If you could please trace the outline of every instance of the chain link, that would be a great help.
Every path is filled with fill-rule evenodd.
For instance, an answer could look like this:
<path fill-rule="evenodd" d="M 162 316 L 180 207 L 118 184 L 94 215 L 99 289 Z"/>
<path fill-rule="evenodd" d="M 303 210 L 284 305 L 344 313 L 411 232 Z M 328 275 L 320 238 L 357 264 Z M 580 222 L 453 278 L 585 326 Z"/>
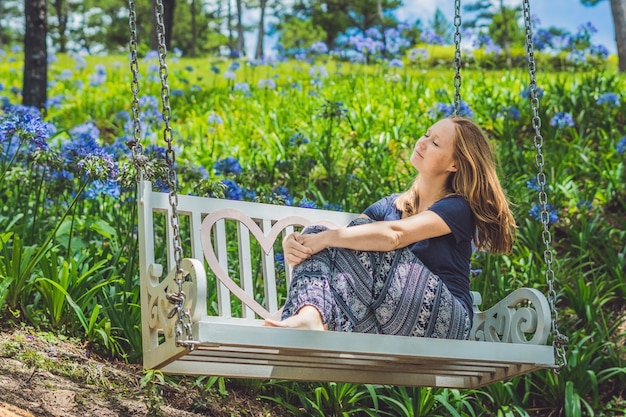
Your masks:
<path fill-rule="evenodd" d="M 167 182 L 170 190 L 169 195 L 169 201 L 171 208 L 170 222 L 173 232 L 173 245 L 176 274 L 176 280 L 179 292 L 167 294 L 167 298 L 174 306 L 170 314 L 170 318 L 176 317 L 176 323 L 177 345 L 193 350 L 194 344 L 189 342 L 192 340 L 191 318 L 190 313 L 184 309 L 186 298 L 183 288 L 184 280 L 184 273 L 182 269 L 182 243 L 180 233 L 180 223 L 178 211 L 177 178 L 175 167 L 175 152 L 172 145 L 171 110 L 169 99 L 168 70 L 166 62 L 166 56 L 167 52 L 163 19 L 164 8 L 162 0 L 155 0 L 155 11 L 157 30 L 159 64 L 159 72 L 161 84 L 162 117 L 164 124 L 163 137 L 167 145 L 165 156 L 167 171 Z M 186 341 L 183 339 L 186 334 Z"/>
<path fill-rule="evenodd" d="M 132 74 L 131 89 L 133 98 L 131 105 L 133 124 L 133 139 L 128 142 L 128 146 L 131 150 L 132 154 L 132 159 L 136 169 L 136 174 L 138 183 L 143 178 L 144 168 L 147 162 L 147 158 L 143 154 L 143 150 L 141 142 L 141 129 L 139 97 L 139 68 L 137 54 L 138 41 L 137 40 L 136 15 L 135 0 L 129 0 L 129 17 L 130 39 L 129 43 L 130 57 L 130 66 Z"/>
<path fill-rule="evenodd" d="M 461 77 L 460 73 L 462 61 L 461 60 L 461 7 L 460 0 L 455 0 L 455 8 L 454 25 L 455 29 L 454 38 L 455 49 L 454 58 L 455 73 L 454 80 L 455 93 L 454 98 L 454 116 L 460 116 L 461 97 L 460 93 L 461 83 Z"/>
<path fill-rule="evenodd" d="M 542 151 L 544 141 L 540 130 L 541 126 L 541 120 L 539 116 L 539 98 L 536 80 L 536 66 L 534 57 L 532 33 L 532 25 L 529 0 L 523 0 L 523 9 L 526 37 L 528 68 L 530 79 L 529 91 L 532 114 L 532 123 L 534 131 L 534 145 L 536 149 L 535 163 L 538 169 L 536 178 L 539 189 L 538 199 L 541 207 L 541 222 L 543 226 L 542 239 L 545 246 L 543 256 L 546 267 L 545 275 L 548 288 L 547 297 L 551 314 L 551 322 L 552 340 L 556 358 L 555 373 L 559 373 L 567 363 L 565 349 L 568 342 L 567 337 L 561 334 L 558 329 L 558 313 L 555 307 L 557 296 L 554 286 L 556 279 L 552 266 L 554 258 L 551 246 L 552 238 L 549 228 L 549 217 L 546 178 L 544 171 L 545 161 Z"/>

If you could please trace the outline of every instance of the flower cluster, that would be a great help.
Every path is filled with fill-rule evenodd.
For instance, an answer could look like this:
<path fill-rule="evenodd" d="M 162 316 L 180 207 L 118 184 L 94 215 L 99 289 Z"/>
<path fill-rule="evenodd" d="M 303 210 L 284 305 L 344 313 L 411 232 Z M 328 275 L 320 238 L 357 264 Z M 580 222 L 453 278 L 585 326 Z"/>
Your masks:
<path fill-rule="evenodd" d="M 560 112 L 554 115 L 550 121 L 550 125 L 559 128 L 557 129 L 562 129 L 566 127 L 574 127 L 574 122 L 573 118 L 571 114 L 567 112 Z"/>
<path fill-rule="evenodd" d="M 557 222 L 559 218 L 557 210 L 551 205 L 547 203 L 546 210 L 548 224 L 551 225 Z M 539 204 L 534 204 L 529 211 L 529 215 L 539 221 L 542 221 L 542 206 Z"/>
<path fill-rule="evenodd" d="M 236 175 L 242 173 L 242 168 L 237 158 L 233 157 L 229 157 L 222 159 L 215 162 L 213 168 L 216 175 L 222 175 L 226 176 L 227 175 L 232 174 Z"/>
<path fill-rule="evenodd" d="M 48 148 L 47 141 L 54 130 L 53 126 L 43 121 L 39 110 L 33 107 L 18 105 L 9 106 L 4 109 L 4 115 L 0 116 L 0 145 L 4 152 L 6 157 L 12 157 L 21 144 L 25 142 L 41 150 L 45 150 Z"/>

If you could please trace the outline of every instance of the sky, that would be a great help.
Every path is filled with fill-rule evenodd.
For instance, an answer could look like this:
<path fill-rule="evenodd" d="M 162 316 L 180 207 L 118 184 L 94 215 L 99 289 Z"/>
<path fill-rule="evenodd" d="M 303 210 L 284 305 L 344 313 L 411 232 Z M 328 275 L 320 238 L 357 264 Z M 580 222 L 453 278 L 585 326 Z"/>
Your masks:
<path fill-rule="evenodd" d="M 592 38 L 593 43 L 604 45 L 612 53 L 616 53 L 616 46 L 614 34 L 614 29 L 609 0 L 604 0 L 593 7 L 584 7 L 579 0 L 530 0 L 530 7 L 531 13 L 539 18 L 541 28 L 547 28 L 553 26 L 565 29 L 574 34 L 580 25 L 590 22 L 595 26 L 598 31 Z M 438 6 L 448 19 L 453 22 L 454 12 L 454 0 L 448 0 L 444 3 L 440 0 L 404 0 L 404 6 L 396 12 L 399 20 L 404 20 L 410 23 L 419 18 L 427 25 L 431 21 Z M 505 0 L 505 6 L 518 6 L 522 5 L 522 0 Z M 461 1 L 461 5 L 469 3 L 469 0 Z M 499 4 L 499 1 L 494 0 L 493 3 Z"/>

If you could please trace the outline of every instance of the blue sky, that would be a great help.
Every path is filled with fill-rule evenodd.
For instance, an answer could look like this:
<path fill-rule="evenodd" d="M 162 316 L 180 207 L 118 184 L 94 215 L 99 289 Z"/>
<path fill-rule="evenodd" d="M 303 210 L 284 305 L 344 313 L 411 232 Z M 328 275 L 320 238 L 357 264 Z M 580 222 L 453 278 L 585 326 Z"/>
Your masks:
<path fill-rule="evenodd" d="M 540 21 L 540 27 L 545 28 L 553 26 L 566 29 L 571 32 L 576 32 L 578 27 L 585 23 L 590 22 L 599 30 L 592 39 L 593 43 L 605 45 L 613 54 L 616 50 L 614 34 L 614 29 L 609 0 L 605 0 L 593 7 L 584 7 L 579 0 L 530 0 L 531 14 L 538 16 Z M 441 0 L 404 0 L 405 6 L 400 9 L 397 14 L 399 18 L 411 22 L 419 18 L 426 24 L 431 21 L 438 6 L 449 20 L 453 20 L 454 8 L 454 0 L 447 0 L 444 5 Z M 522 0 L 505 0 L 506 6 L 518 6 L 522 4 Z M 462 1 L 461 5 L 466 4 L 468 0 Z M 494 4 L 499 4 L 498 0 L 493 0 Z"/>

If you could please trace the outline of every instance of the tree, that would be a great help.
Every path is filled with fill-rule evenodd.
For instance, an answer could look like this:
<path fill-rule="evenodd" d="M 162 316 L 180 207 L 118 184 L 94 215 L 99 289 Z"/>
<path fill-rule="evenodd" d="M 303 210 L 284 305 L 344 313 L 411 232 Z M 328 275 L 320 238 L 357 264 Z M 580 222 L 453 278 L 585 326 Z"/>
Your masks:
<path fill-rule="evenodd" d="M 165 29 L 165 33 L 164 33 L 166 49 L 171 49 L 174 26 L 174 13 L 176 6 L 176 0 L 162 0 L 163 8 L 162 18 Z M 153 23 L 150 41 L 150 45 L 153 50 L 158 50 L 158 31 L 155 12 L 153 14 Z M 156 6 L 156 0 L 152 0 L 153 6 Z"/>
<path fill-rule="evenodd" d="M 618 58 L 619 64 L 618 64 L 620 72 L 626 72 L 626 0 L 610 0 L 611 11 L 613 19 Z M 604 0 L 581 0 L 581 3 L 586 6 L 594 6 Z"/>
<path fill-rule="evenodd" d="M 322 39 L 326 39 L 326 35 L 320 26 L 314 26 L 311 20 L 306 20 L 293 16 L 287 16 L 278 24 L 274 26 L 279 35 L 278 41 L 283 50 L 286 55 L 290 55 L 304 52 L 312 45 L 316 42 Z"/>
<path fill-rule="evenodd" d="M 487 0 L 480 0 L 463 6 L 465 11 L 477 13 L 474 19 L 463 22 L 463 27 L 476 28 L 478 29 L 483 28 L 487 29 L 489 35 L 495 44 L 499 45 L 504 51 L 506 59 L 507 67 L 511 68 L 511 56 L 510 49 L 512 44 L 522 42 L 525 37 L 519 26 L 519 20 L 521 16 L 521 7 L 511 8 L 504 6 L 504 0 L 499 0 L 499 8 L 495 10 L 491 1 Z"/>
<path fill-rule="evenodd" d="M 54 12 L 54 17 L 56 17 L 56 39 L 59 52 L 64 53 L 66 52 L 67 38 L 67 25 L 70 12 L 70 5 L 68 0 L 53 0 L 52 4 Z"/>
<path fill-rule="evenodd" d="M 47 53 L 46 48 L 47 26 L 47 7 L 46 0 L 24 0 L 25 20 L 24 53 L 23 92 L 23 97 L 22 104 L 28 106 L 33 106 L 39 109 L 44 109 L 47 96 Z"/>
<path fill-rule="evenodd" d="M 22 7 L 24 3 L 20 0 L 0 0 L 0 49 L 7 45 L 11 45 L 15 42 L 22 42 L 22 33 L 18 34 L 15 27 L 10 23 L 20 21 L 23 15 Z"/>
<path fill-rule="evenodd" d="M 329 49 L 333 49 L 338 36 L 354 26 L 364 32 L 368 29 L 380 23 L 380 15 L 386 16 L 387 12 L 396 8 L 402 3 L 397 0 L 299 0 L 293 6 L 292 15 L 303 20 L 311 20 L 314 27 L 320 27 L 326 34 L 325 41 Z"/>
<path fill-rule="evenodd" d="M 438 8 L 437 8 L 433 17 L 433 20 L 429 22 L 429 24 L 435 34 L 439 36 L 447 43 L 451 43 L 453 39 L 454 30 L 453 23 L 447 20 L 444 13 Z"/>

